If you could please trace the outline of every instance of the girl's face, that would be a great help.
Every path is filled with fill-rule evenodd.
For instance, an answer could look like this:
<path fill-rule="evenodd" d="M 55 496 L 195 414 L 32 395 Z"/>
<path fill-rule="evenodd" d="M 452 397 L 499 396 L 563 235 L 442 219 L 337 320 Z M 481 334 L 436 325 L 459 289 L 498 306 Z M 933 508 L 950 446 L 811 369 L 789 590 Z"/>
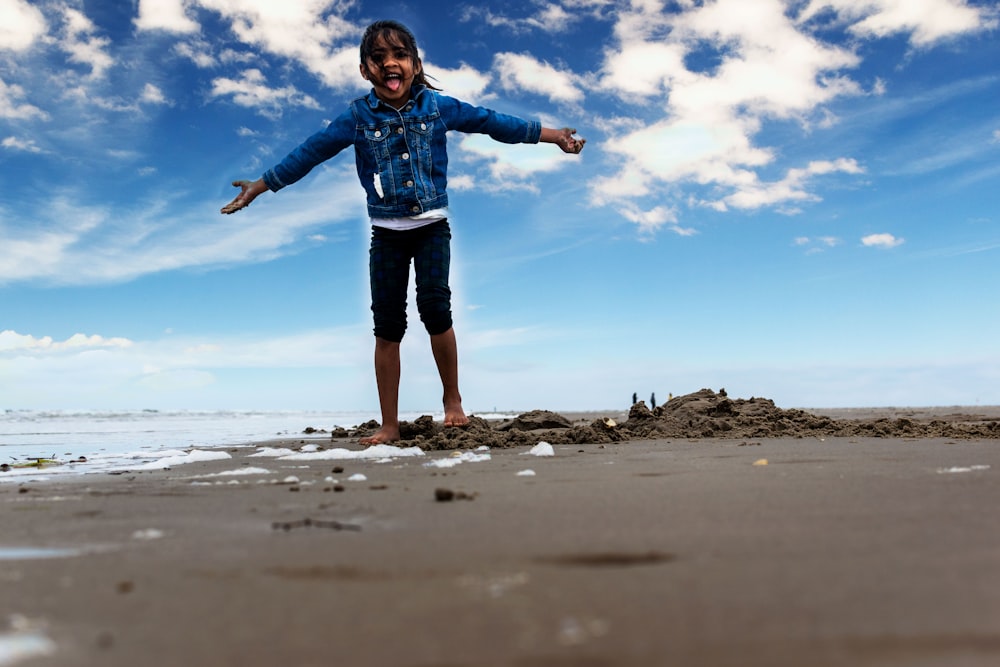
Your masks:
<path fill-rule="evenodd" d="M 373 85 L 377 97 L 384 102 L 396 108 L 400 108 L 409 100 L 414 77 L 422 71 L 422 65 L 419 58 L 414 57 L 395 33 L 391 33 L 388 39 L 380 36 L 375 40 L 370 54 L 360 66 L 361 75 Z"/>

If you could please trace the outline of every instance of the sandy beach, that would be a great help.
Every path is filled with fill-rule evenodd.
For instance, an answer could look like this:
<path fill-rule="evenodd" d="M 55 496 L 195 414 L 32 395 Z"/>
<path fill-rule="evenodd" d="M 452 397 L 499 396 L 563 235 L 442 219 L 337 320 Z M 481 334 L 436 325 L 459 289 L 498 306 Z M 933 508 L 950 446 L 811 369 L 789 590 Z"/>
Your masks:
<path fill-rule="evenodd" d="M 313 433 L 289 440 L 225 449 L 231 458 L 161 469 L 0 484 L 0 665 L 279 665 L 519 666 L 762 665 L 1000 665 L 1000 445 L 995 433 L 998 408 L 896 409 L 809 412 L 769 410 L 710 391 L 670 410 L 601 415 L 564 415 L 571 427 L 520 430 L 483 447 L 436 434 L 400 443 L 402 455 L 373 459 L 305 459 L 254 456 L 264 446 L 312 453 L 361 449 L 353 435 Z M 670 435 L 670 420 L 706 431 L 698 416 L 730 422 L 714 436 Z M 801 431 L 775 436 L 765 425 L 797 421 Z M 605 434 L 591 442 L 569 442 L 585 429 Z M 813 433 L 812 418 L 828 429 Z M 894 433 L 870 435 L 888 424 Z"/>

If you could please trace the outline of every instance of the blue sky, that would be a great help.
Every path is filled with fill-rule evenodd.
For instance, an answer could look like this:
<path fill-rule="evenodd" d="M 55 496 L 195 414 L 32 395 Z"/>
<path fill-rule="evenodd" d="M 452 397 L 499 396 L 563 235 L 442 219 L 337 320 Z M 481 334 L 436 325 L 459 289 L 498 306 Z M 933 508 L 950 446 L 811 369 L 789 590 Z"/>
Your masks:
<path fill-rule="evenodd" d="M 338 155 L 291 188 L 264 195 L 247 211 L 222 217 L 235 178 L 255 178 L 367 90 L 358 72 L 357 44 L 365 24 L 396 17 L 415 31 L 426 68 L 447 94 L 556 126 L 574 126 L 589 141 L 582 156 L 565 156 L 552 146 L 501 146 L 481 137 L 449 137 L 454 306 L 466 410 L 603 409 L 627 406 L 634 391 L 643 399 L 724 386 L 732 396 L 773 398 L 781 407 L 1000 404 L 1000 306 L 1000 48 L 997 3 L 954 0 L 633 0 L 565 0 L 498 3 L 226 0 L 0 0 L 0 408 L 67 409 L 159 408 L 377 410 L 366 272 L 369 225 L 351 154 Z M 415 315 L 403 347 L 402 410 L 440 411 L 440 391 L 425 335 Z"/>

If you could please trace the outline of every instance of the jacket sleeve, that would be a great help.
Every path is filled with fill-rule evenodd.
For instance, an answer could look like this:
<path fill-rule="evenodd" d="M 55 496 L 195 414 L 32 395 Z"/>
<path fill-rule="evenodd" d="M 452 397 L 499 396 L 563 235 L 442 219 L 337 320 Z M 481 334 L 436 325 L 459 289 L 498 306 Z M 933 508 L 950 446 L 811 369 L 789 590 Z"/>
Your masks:
<path fill-rule="evenodd" d="M 538 143 L 541 131 L 541 122 L 533 120 L 527 120 L 490 109 L 473 105 L 445 95 L 438 95 L 438 107 L 447 129 L 468 133 L 486 134 L 499 142 L 512 144 L 519 143 Z"/>
<path fill-rule="evenodd" d="M 269 189 L 275 191 L 297 182 L 319 164 L 333 157 L 353 143 L 356 124 L 352 112 L 348 109 L 323 129 L 311 136 L 286 156 L 283 160 L 263 174 L 262 178 Z"/>

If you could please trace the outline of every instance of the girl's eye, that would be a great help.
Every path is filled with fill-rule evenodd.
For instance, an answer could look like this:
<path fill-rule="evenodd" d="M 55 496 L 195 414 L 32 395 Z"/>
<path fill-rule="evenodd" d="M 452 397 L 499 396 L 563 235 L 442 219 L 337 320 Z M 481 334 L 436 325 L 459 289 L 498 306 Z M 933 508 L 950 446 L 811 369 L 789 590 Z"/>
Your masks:
<path fill-rule="evenodd" d="M 371 60 L 378 66 L 382 66 L 388 58 L 388 54 L 383 51 L 374 51 L 370 56 Z M 409 52 L 403 49 L 400 49 L 392 52 L 392 57 L 396 60 L 409 60 L 410 56 Z"/>

